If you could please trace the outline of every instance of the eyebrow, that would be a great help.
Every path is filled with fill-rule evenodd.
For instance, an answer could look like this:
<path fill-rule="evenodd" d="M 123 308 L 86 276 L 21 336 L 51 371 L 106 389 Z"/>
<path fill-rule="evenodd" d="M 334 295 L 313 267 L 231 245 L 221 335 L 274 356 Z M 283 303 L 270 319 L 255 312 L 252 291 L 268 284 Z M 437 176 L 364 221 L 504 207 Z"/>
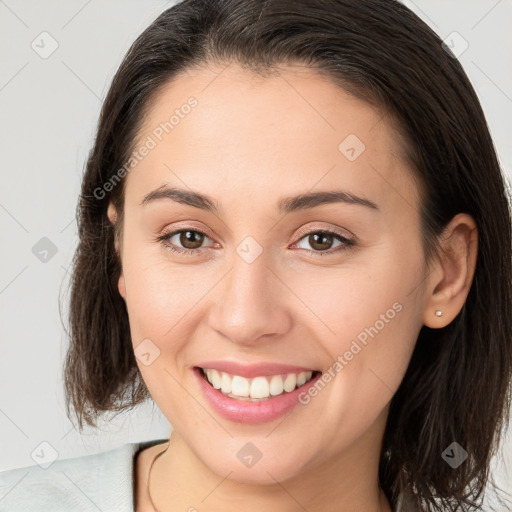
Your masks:
<path fill-rule="evenodd" d="M 342 190 L 311 192 L 283 198 L 278 201 L 277 206 L 278 211 L 285 214 L 298 211 L 310 209 L 326 204 L 341 203 L 363 206 L 375 210 L 379 210 L 378 206 L 373 202 L 368 199 L 357 196 L 349 192 Z M 163 185 L 145 196 L 141 203 L 143 206 L 155 201 L 165 199 L 169 200 L 204 210 L 218 215 L 221 209 L 218 203 L 214 199 L 207 195 L 197 192 Z"/>

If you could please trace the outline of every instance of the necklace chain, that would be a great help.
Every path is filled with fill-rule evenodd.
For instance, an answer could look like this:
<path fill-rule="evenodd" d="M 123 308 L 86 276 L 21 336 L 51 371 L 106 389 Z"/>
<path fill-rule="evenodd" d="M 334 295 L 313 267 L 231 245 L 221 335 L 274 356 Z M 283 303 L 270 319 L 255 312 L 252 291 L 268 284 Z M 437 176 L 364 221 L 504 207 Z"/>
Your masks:
<path fill-rule="evenodd" d="M 170 443 L 169 441 L 167 448 L 156 455 L 153 459 L 149 468 L 148 477 L 147 491 L 149 500 L 155 512 L 160 512 L 155 505 L 152 499 L 150 491 L 150 481 L 151 471 L 155 462 L 157 458 L 166 453 L 166 452 L 169 447 Z"/>

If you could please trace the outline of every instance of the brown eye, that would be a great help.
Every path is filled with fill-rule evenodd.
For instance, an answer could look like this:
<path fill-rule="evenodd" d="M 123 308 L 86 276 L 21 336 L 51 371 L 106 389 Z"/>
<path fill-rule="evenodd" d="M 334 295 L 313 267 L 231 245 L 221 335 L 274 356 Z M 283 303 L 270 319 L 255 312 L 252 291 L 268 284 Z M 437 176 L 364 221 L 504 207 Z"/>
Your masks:
<path fill-rule="evenodd" d="M 188 255 L 198 254 L 203 249 L 202 245 L 205 239 L 209 239 L 209 237 L 204 233 L 198 230 L 192 230 L 182 229 L 161 236 L 156 239 L 163 244 L 163 246 L 173 252 Z"/>
<path fill-rule="evenodd" d="M 333 243 L 334 236 L 327 233 L 320 232 L 318 233 L 311 234 L 307 237 L 311 247 L 315 249 L 322 250 L 326 250 L 330 249 Z"/>
<path fill-rule="evenodd" d="M 316 256 L 320 256 L 332 254 L 342 251 L 350 247 L 355 245 L 355 241 L 335 232 L 327 230 L 316 230 L 305 234 L 295 245 L 300 249 L 304 249 Z M 300 244 L 309 245 L 309 248 Z M 333 245 L 337 242 L 337 245 Z"/>
<path fill-rule="evenodd" d="M 183 248 L 192 250 L 200 248 L 205 237 L 204 234 L 197 231 L 180 231 L 179 242 L 183 247 Z"/>

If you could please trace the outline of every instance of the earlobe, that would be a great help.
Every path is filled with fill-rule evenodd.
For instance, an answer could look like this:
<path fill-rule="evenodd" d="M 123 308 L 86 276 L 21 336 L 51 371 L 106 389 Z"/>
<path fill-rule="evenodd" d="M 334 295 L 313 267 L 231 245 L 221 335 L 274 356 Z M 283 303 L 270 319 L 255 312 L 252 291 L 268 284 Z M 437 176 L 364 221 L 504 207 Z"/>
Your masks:
<path fill-rule="evenodd" d="M 117 223 L 118 218 L 117 214 L 117 210 L 111 200 L 108 206 L 107 212 L 107 216 L 111 224 L 115 227 Z M 120 260 L 120 256 L 119 243 L 117 235 L 117 231 L 116 230 L 116 235 L 114 240 L 115 250 L 117 254 Z"/>
<path fill-rule="evenodd" d="M 122 270 L 118 281 L 118 289 L 120 294 L 122 298 L 126 301 L 126 292 L 124 274 Z"/>
<path fill-rule="evenodd" d="M 113 203 L 111 201 L 108 206 L 107 212 L 107 216 L 112 225 L 115 226 L 117 222 L 118 218 L 116 209 Z M 118 290 L 122 298 L 126 301 L 126 289 L 125 284 L 124 273 L 121 266 L 121 272 L 118 281 Z M 119 248 L 119 242 L 116 230 L 116 234 L 114 242 L 116 252 L 119 260 L 119 264 L 121 265 L 121 260 Z"/>
<path fill-rule="evenodd" d="M 113 203 L 109 201 L 107 212 L 107 216 L 110 222 L 114 225 L 116 224 L 117 220 L 117 212 L 115 207 Z"/>
<path fill-rule="evenodd" d="M 469 214 L 458 214 L 450 221 L 443 234 L 441 241 L 442 250 L 432 272 L 429 277 L 428 294 L 423 317 L 423 324 L 432 328 L 442 328 L 449 324 L 460 312 L 467 298 L 472 283 L 476 265 L 478 246 L 478 234 L 475 222 Z"/>

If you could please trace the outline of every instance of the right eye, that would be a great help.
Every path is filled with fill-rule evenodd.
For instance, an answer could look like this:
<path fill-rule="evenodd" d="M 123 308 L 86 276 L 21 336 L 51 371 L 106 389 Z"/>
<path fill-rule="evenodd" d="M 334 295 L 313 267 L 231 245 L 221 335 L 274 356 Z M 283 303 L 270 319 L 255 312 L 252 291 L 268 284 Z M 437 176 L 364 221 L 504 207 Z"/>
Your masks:
<path fill-rule="evenodd" d="M 190 229 L 185 228 L 161 235 L 157 239 L 157 241 L 161 242 L 163 246 L 173 252 L 185 255 L 195 255 L 202 251 L 205 248 L 200 247 L 205 238 L 209 238 L 206 234 L 196 228 Z M 176 244 L 178 243 L 186 247 L 180 247 Z M 174 241 L 171 239 L 177 237 Z"/>

